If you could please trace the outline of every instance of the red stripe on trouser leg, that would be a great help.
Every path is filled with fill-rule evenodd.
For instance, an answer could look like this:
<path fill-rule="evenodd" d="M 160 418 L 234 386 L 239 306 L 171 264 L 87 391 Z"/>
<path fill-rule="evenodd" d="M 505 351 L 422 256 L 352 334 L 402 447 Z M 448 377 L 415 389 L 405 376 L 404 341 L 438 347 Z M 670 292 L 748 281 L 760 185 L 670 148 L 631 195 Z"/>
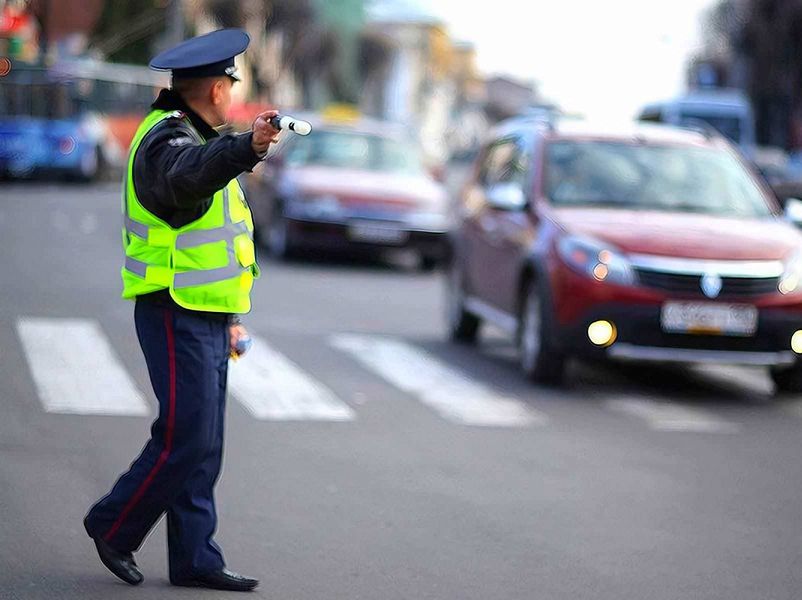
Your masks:
<path fill-rule="evenodd" d="M 167 461 L 170 455 L 172 447 L 175 418 L 176 383 L 175 343 L 172 320 L 170 311 L 165 309 L 164 314 L 168 355 L 169 383 L 169 397 L 167 423 L 164 442 L 164 448 L 153 468 L 126 505 L 113 525 L 105 535 L 104 540 L 108 542 L 117 532 L 129 514 L 141 499 L 162 467 Z"/>

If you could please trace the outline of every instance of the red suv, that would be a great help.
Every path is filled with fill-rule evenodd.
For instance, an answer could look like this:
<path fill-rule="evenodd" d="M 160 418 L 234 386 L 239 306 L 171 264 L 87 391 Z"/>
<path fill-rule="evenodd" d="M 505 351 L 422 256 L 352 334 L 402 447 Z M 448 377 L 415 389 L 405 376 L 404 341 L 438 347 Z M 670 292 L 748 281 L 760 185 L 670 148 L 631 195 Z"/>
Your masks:
<path fill-rule="evenodd" d="M 784 218 L 780 205 L 727 141 L 712 133 L 641 124 L 606 131 L 575 120 L 521 120 L 501 124 L 481 153 L 459 200 L 459 225 L 452 234 L 453 257 L 448 279 L 448 315 L 451 338 L 463 342 L 475 342 L 481 321 L 489 321 L 516 336 L 522 369 L 531 379 L 556 383 L 562 379 L 567 358 L 578 355 L 664 362 L 749 364 L 769 367 L 779 390 L 802 391 L 802 233 Z"/>

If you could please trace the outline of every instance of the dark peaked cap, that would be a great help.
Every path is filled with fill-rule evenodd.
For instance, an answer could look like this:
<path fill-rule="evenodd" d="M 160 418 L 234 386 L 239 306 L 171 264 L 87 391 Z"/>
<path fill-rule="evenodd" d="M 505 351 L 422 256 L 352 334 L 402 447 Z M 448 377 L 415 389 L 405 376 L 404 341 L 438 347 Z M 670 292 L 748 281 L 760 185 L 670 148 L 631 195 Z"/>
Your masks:
<path fill-rule="evenodd" d="M 152 59 L 149 65 L 152 69 L 161 70 L 171 70 L 174 79 L 210 77 L 226 75 L 238 81 L 240 80 L 236 73 L 234 57 L 244 52 L 249 44 L 250 38 L 246 32 L 240 29 L 230 28 L 219 30 L 187 40 L 174 47 L 162 52 Z"/>

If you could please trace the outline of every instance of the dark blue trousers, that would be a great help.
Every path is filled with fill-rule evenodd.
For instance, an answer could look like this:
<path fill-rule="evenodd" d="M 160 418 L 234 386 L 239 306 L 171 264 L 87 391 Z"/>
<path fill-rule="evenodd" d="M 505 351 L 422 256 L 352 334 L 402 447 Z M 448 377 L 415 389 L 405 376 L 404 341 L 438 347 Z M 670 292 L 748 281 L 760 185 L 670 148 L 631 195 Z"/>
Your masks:
<path fill-rule="evenodd" d="M 221 468 L 223 445 L 225 400 L 229 349 L 228 325 L 224 318 L 206 318 L 139 300 L 135 308 L 136 331 L 145 357 L 154 391 L 159 403 L 159 413 L 151 428 L 151 438 L 127 471 L 117 481 L 110 492 L 91 508 L 84 523 L 90 536 L 102 538 L 113 548 L 125 552 L 138 550 L 147 535 L 163 514 L 167 514 L 170 579 L 175 580 L 194 574 L 216 570 L 225 566 L 221 551 L 213 540 L 217 522 L 213 491 Z"/>

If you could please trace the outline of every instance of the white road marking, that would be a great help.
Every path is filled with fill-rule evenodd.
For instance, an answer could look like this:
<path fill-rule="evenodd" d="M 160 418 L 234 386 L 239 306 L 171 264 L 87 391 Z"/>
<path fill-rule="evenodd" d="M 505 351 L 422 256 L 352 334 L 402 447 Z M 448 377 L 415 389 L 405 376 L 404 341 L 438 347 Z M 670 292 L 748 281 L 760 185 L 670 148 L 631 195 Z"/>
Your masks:
<path fill-rule="evenodd" d="M 229 388 L 236 399 L 257 419 L 281 421 L 300 420 L 329 421 L 349 421 L 355 419 L 355 412 L 337 397 L 331 390 L 307 374 L 288 358 L 273 349 L 262 339 L 254 336 L 252 349 L 240 360 L 231 362 L 229 366 Z"/>
<path fill-rule="evenodd" d="M 114 353 L 105 335 L 96 321 L 84 319 L 22 318 L 17 321 L 17 330 L 30 367 L 39 397 L 46 411 L 51 413 L 105 415 L 148 416 L 150 411 L 142 395 Z"/>
<path fill-rule="evenodd" d="M 719 418 L 707 411 L 698 408 L 680 404 L 656 401 L 648 398 L 632 397 L 625 397 L 609 400 L 604 404 L 611 410 L 644 420 L 653 430 L 671 432 L 728 433 L 737 433 L 740 429 L 739 425 Z"/>
<path fill-rule="evenodd" d="M 329 339 L 331 345 L 352 355 L 357 361 L 403 391 L 418 397 L 420 401 L 434 410 L 447 420 L 466 425 L 481 426 L 518 427 L 545 423 L 545 416 L 530 409 L 515 399 L 503 396 L 469 377 L 465 374 L 450 367 L 424 351 L 394 339 L 381 336 L 353 334 L 336 334 Z"/>
<path fill-rule="evenodd" d="M 764 395 L 771 395 L 773 391 L 773 385 L 764 367 L 708 365 L 701 364 L 691 367 L 693 370 L 707 377 L 722 381 L 728 386 L 737 387 L 740 392 L 749 392 Z"/>

